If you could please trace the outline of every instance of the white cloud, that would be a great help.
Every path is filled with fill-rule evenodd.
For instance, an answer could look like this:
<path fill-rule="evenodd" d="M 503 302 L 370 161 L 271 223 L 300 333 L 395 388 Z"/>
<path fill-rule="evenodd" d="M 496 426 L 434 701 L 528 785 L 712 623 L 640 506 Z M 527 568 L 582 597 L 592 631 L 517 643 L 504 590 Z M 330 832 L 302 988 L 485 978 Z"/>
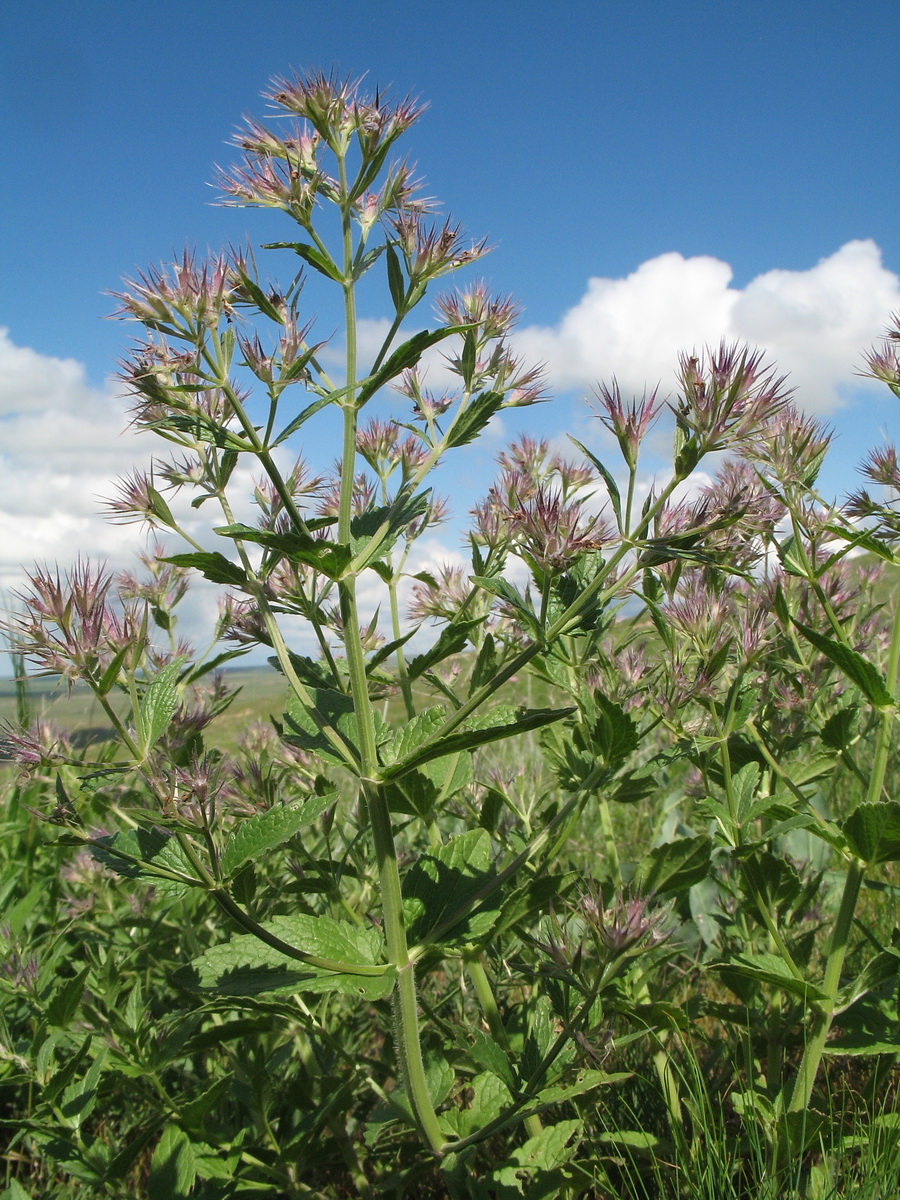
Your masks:
<path fill-rule="evenodd" d="M 89 386 L 83 366 L 73 360 L 60 360 L 14 344 L 5 330 L 0 330 L 0 587 L 7 589 L 20 585 L 25 570 L 36 561 L 69 564 L 81 553 L 124 567 L 141 541 L 135 528 L 111 525 L 100 516 L 100 498 L 114 492 L 110 481 L 150 459 L 151 438 L 122 430 L 127 420 L 124 402 L 109 391 Z"/>
<path fill-rule="evenodd" d="M 57 411 L 73 409 L 92 395 L 92 389 L 86 384 L 84 366 L 74 359 L 60 359 L 42 355 L 30 348 L 17 346 L 10 340 L 8 329 L 0 327 L 0 414 L 53 409 Z"/>
<path fill-rule="evenodd" d="M 871 240 L 851 241 L 807 271 L 772 270 L 756 277 L 743 290 L 730 287 L 733 271 L 728 264 L 712 257 L 685 258 L 674 251 L 647 261 L 624 279 L 590 278 L 584 297 L 552 327 L 527 326 L 516 335 L 517 348 L 529 358 L 546 362 L 551 383 L 556 389 L 586 388 L 615 376 L 624 390 L 639 392 L 661 383 L 664 389 L 672 383 L 678 352 L 725 340 L 745 341 L 765 349 L 798 390 L 798 402 L 809 411 L 828 412 L 840 406 L 845 388 L 860 385 L 855 376 L 864 350 L 881 335 L 890 312 L 900 306 L 900 278 L 883 266 L 879 249 Z"/>

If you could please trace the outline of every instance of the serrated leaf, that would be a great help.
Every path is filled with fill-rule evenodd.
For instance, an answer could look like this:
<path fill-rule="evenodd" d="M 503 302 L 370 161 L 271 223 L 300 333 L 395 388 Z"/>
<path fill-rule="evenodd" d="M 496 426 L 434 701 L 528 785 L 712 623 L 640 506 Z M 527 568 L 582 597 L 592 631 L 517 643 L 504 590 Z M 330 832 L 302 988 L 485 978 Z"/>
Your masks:
<path fill-rule="evenodd" d="M 382 773 L 385 780 L 397 779 L 406 772 L 422 766 L 432 760 L 452 754 L 471 750 L 528 731 L 541 728 L 571 714 L 575 709 L 531 709 L 501 705 L 471 718 L 457 731 L 424 745 L 415 751 L 406 759 L 387 769 Z"/>
<path fill-rule="evenodd" d="M 616 1130 L 614 1131 L 603 1131 L 598 1134 L 599 1141 L 606 1145 L 623 1147 L 631 1151 L 653 1154 L 667 1146 L 657 1135 L 641 1130 Z"/>
<path fill-rule="evenodd" d="M 789 763 L 786 768 L 786 773 L 793 783 L 799 787 L 818 781 L 833 773 L 839 761 L 834 754 L 813 754 L 811 757 Z"/>
<path fill-rule="evenodd" d="M 326 969 L 302 962 L 250 935 L 238 935 L 227 942 L 211 947 L 176 975 L 177 982 L 191 990 L 228 995 L 253 995 L 268 992 L 290 994 L 296 992 L 357 994 L 372 999 L 382 998 L 392 992 L 395 975 L 393 968 L 370 975 Z M 297 914 L 273 919 L 263 924 L 262 928 L 303 953 L 359 967 L 377 966 L 383 948 L 382 938 L 376 931 L 324 916 Z"/>
<path fill-rule="evenodd" d="M 666 895 L 684 891 L 703 880 L 708 875 L 712 845 L 711 839 L 704 835 L 682 838 L 654 848 L 640 860 L 635 873 L 635 883 L 642 893 Z"/>
<path fill-rule="evenodd" d="M 64 1027 L 68 1025 L 80 1006 L 84 995 L 85 983 L 90 970 L 89 965 L 71 979 L 64 981 L 54 993 L 46 1011 L 46 1021 L 51 1026 Z"/>
<path fill-rule="evenodd" d="M 148 829 L 138 828 L 100 838 L 91 845 L 92 857 L 121 876 L 152 884 L 159 892 L 174 896 L 184 895 L 191 886 L 201 886 L 201 881 L 195 879 L 193 869 L 175 837 L 160 828 Z"/>
<path fill-rule="evenodd" d="M 14 1178 L 10 1180 L 9 1184 L 0 1195 L 0 1200 L 33 1200 L 31 1193 L 27 1191 Z"/>
<path fill-rule="evenodd" d="M 495 1040 L 476 1027 L 465 1032 L 459 1031 L 458 1044 L 477 1064 L 499 1078 L 511 1090 L 515 1088 L 516 1081 L 509 1055 Z"/>
<path fill-rule="evenodd" d="M 863 1056 L 889 1054 L 893 1056 L 900 1055 L 900 1038 L 891 1040 L 881 1038 L 876 1035 L 870 1035 L 858 1033 L 839 1036 L 827 1042 L 823 1049 L 823 1054 L 831 1054 L 843 1056 Z"/>
<path fill-rule="evenodd" d="M 348 747 L 348 752 L 358 758 L 358 727 L 352 698 L 343 693 L 325 688 L 309 688 L 310 698 L 321 717 L 321 723 L 315 718 L 295 695 L 291 695 L 284 715 L 285 739 L 290 743 L 340 765 L 347 765 L 348 760 L 332 743 L 323 731 L 322 724 L 327 725 L 336 730 Z"/>
<path fill-rule="evenodd" d="M 638 746 L 639 736 L 635 722 L 622 706 L 609 699 L 598 690 L 593 693 L 592 702 L 597 715 L 592 724 L 591 732 L 595 746 L 603 760 L 610 766 L 624 762 Z"/>
<path fill-rule="evenodd" d="M 470 755 L 456 754 L 431 761 L 419 769 L 404 773 L 402 777 L 386 785 L 386 792 L 390 809 L 417 815 L 425 819 L 429 818 L 437 807 L 471 782 L 472 770 Z"/>
<path fill-rule="evenodd" d="M 248 581 L 243 569 L 218 552 L 193 552 L 167 556 L 160 560 L 177 566 L 196 569 L 207 579 L 214 583 L 240 587 L 247 587 Z"/>
<path fill-rule="evenodd" d="M 894 801 L 861 803 L 842 824 L 841 828 L 853 853 L 869 865 L 900 860 L 900 802 Z"/>
<path fill-rule="evenodd" d="M 312 417 L 324 408 L 337 402 L 339 393 L 327 393 L 305 407 L 281 432 L 272 444 L 274 448 L 287 440 L 294 434 Z M 325 343 L 321 343 L 315 349 L 319 349 Z"/>
<path fill-rule="evenodd" d="M 147 1185 L 148 1200 L 181 1200 L 189 1195 L 196 1179 L 196 1163 L 191 1141 L 178 1125 L 170 1124 L 166 1128 L 153 1153 Z"/>
<path fill-rule="evenodd" d="M 226 843 L 221 858 L 221 867 L 224 877 L 229 878 L 248 860 L 257 857 L 289 840 L 301 829 L 308 825 L 336 801 L 337 792 L 330 792 L 324 795 L 315 795 L 301 803 L 271 809 L 242 821 Z"/>
<path fill-rule="evenodd" d="M 752 808 L 754 803 L 755 793 L 759 783 L 760 775 L 759 763 L 751 761 L 734 774 L 732 781 L 733 794 L 739 823 L 743 823 L 747 819 L 747 815 Z"/>
<path fill-rule="evenodd" d="M 512 1152 L 509 1160 L 519 1167 L 532 1171 L 550 1171 L 560 1166 L 571 1158 L 578 1148 L 577 1142 L 573 1143 L 576 1134 L 580 1132 L 582 1124 L 581 1119 L 569 1119 L 547 1127 Z"/>
<path fill-rule="evenodd" d="M 877 668 L 860 654 L 839 642 L 825 636 L 793 619 L 794 626 L 809 642 L 836 665 L 863 693 L 872 704 L 880 708 L 888 707 L 894 705 L 894 699 L 887 687 L 886 682 Z"/>
<path fill-rule="evenodd" d="M 461 914 L 458 922 L 447 926 L 439 936 L 451 935 L 457 943 L 482 937 L 494 923 L 499 899 L 495 894 L 488 903 L 489 907 L 473 913 L 465 912 L 469 903 L 496 873 L 491 861 L 491 839 L 485 830 L 477 829 L 462 835 L 417 860 L 407 873 L 404 880 L 404 909 L 410 941 L 416 943 L 424 942 L 432 932 L 443 926 L 457 913 Z"/>
<path fill-rule="evenodd" d="M 377 507 L 354 517 L 351 523 L 351 546 L 354 556 L 351 569 L 358 571 L 371 564 L 373 559 L 385 555 L 403 531 L 429 509 L 432 492 L 428 489 L 411 495 L 401 492 L 391 504 Z"/>
<path fill-rule="evenodd" d="M 446 711 L 440 706 L 434 706 L 418 712 L 384 747 L 383 757 L 387 765 L 391 765 L 402 760 L 437 731 L 446 719 Z"/>
<path fill-rule="evenodd" d="M 465 1137 L 496 1120 L 512 1103 L 512 1095 L 508 1087 L 494 1073 L 486 1072 L 473 1077 L 470 1084 L 471 1096 L 468 1108 L 458 1111 L 455 1115 L 460 1136 Z"/>
<path fill-rule="evenodd" d="M 170 723 L 179 704 L 178 681 L 184 662 L 184 658 L 178 658 L 164 666 L 146 688 L 141 699 L 139 711 L 139 728 L 141 749 L 145 756 L 162 735 Z"/>
<path fill-rule="evenodd" d="M 798 996 L 806 1002 L 823 1001 L 828 999 L 827 994 L 814 985 L 795 976 L 785 962 L 775 954 L 758 954 L 744 953 L 725 963 L 715 964 L 714 969 L 726 975 L 731 972 L 761 983 L 765 983 Z"/>
<path fill-rule="evenodd" d="M 820 735 L 822 742 L 830 748 L 837 751 L 849 748 L 853 739 L 854 726 L 858 712 L 858 705 L 851 704 L 833 713 L 824 724 L 821 730 Z"/>
<path fill-rule="evenodd" d="M 486 684 L 496 674 L 497 666 L 497 659 L 494 639 L 492 633 L 487 633 L 478 654 L 469 685 L 469 691 L 470 695 Z"/>
<path fill-rule="evenodd" d="M 353 558 L 350 546 L 297 532 L 281 533 L 261 529 L 238 523 L 214 528 L 214 532 L 219 535 L 260 545 L 277 555 L 286 558 L 291 562 L 305 564 L 334 580 L 340 579 Z"/>
<path fill-rule="evenodd" d="M 484 391 L 472 398 L 464 411 L 455 419 L 447 437 L 447 446 L 453 448 L 468 444 L 484 429 L 495 414 L 503 405 L 504 399 L 503 393 L 492 391 Z"/>

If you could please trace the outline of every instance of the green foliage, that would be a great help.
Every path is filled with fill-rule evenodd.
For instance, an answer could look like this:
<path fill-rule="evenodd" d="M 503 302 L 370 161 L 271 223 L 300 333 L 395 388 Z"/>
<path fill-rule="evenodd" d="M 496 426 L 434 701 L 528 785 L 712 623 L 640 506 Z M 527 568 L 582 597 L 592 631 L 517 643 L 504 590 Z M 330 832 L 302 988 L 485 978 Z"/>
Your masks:
<path fill-rule="evenodd" d="M 64 579 L 36 567 L 22 613 L 6 622 L 17 661 L 79 681 L 111 736 L 79 741 L 41 725 L 9 731 L 10 775 L 0 843 L 0 1081 L 9 1197 L 370 1196 L 516 1198 L 850 1195 L 864 1158 L 892 1194 L 900 1144 L 895 1112 L 868 1110 L 900 1045 L 900 936 L 879 897 L 895 897 L 900 846 L 896 720 L 900 633 L 896 585 L 875 597 L 849 553 L 862 547 L 895 570 L 900 532 L 894 501 L 825 506 L 813 489 L 829 439 L 791 407 L 780 380 L 748 348 L 728 347 L 681 359 L 669 481 L 647 490 L 640 443 L 662 412 L 654 396 L 625 402 L 614 385 L 599 386 L 599 417 L 622 453 L 618 472 L 582 444 L 583 464 L 524 437 L 500 455 L 500 475 L 472 514 L 471 568 L 409 572 L 414 543 L 443 516 L 431 472 L 476 439 L 497 412 L 541 398 L 541 379 L 510 351 L 513 306 L 477 285 L 438 298 L 439 326 L 409 335 L 405 322 L 434 282 L 480 257 L 452 225 L 428 228 L 407 166 L 388 152 L 416 116 L 413 104 L 364 99 L 357 84 L 315 74 L 276 82 L 273 101 L 302 121 L 296 136 L 248 126 L 245 167 L 221 181 L 231 202 L 280 208 L 303 239 L 277 243 L 341 296 L 346 361 L 335 385 L 300 315 L 302 279 L 263 285 L 251 256 L 234 250 L 200 266 L 191 257 L 128 285 L 121 311 L 151 332 L 125 371 L 137 425 L 176 445 L 179 456 L 128 482 L 112 510 L 162 528 L 183 551 L 146 557 L 143 583 L 80 564 Z M 192 572 L 225 591 L 218 631 L 241 647 L 198 655 L 176 637 L 177 608 Z M 336 473 L 323 481 L 283 456 L 300 429 L 330 406 L 344 426 Z M 393 323 L 370 364 L 358 361 L 357 287 L 383 256 Z M 251 646 L 265 647 L 278 676 L 252 723 L 216 672 Z M 428 392 L 418 364 L 438 344 L 458 385 L 439 398 Z M 408 422 L 361 419 L 391 390 L 413 402 Z M 834 1098 L 831 1059 L 859 1064 L 858 1091 Z M 182 490 L 194 513 L 216 512 L 202 536 L 181 528 Z M 900 492 L 895 457 L 884 451 L 866 470 Z M 259 519 L 236 522 L 249 476 Z M 34 698 L 21 680 L 12 696 L 24 724 Z M 712 454 L 724 461 L 712 484 L 692 474 Z M 678 500 L 686 480 L 699 500 Z"/>

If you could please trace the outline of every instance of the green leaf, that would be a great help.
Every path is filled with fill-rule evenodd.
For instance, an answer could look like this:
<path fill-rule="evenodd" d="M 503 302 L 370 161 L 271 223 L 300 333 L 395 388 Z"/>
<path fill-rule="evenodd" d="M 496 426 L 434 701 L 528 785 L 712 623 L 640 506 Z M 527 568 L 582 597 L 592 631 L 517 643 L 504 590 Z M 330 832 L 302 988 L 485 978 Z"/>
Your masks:
<path fill-rule="evenodd" d="M 456 1120 L 459 1136 L 466 1137 L 494 1121 L 512 1104 L 512 1095 L 509 1089 L 497 1076 L 490 1072 L 485 1072 L 474 1077 L 470 1082 L 470 1096 L 469 1107 L 451 1114 Z"/>
<path fill-rule="evenodd" d="M 840 826 L 853 853 L 869 865 L 900 860 L 900 801 L 888 801 L 872 803 L 861 803 Z"/>
<path fill-rule="evenodd" d="M 849 749 L 854 737 L 854 730 L 859 710 L 857 705 L 851 704 L 833 713 L 824 724 L 821 730 L 820 735 L 822 742 L 830 748 L 837 751 Z"/>
<path fill-rule="evenodd" d="M 715 964 L 713 969 L 726 976 L 731 972 L 759 983 L 764 983 L 798 996 L 807 1003 L 828 1000 L 827 994 L 814 985 L 796 977 L 785 962 L 775 954 L 758 954 L 744 953 L 725 963 Z"/>
<path fill-rule="evenodd" d="M 151 1161 L 149 1178 L 147 1182 L 147 1200 L 186 1200 L 196 1180 L 196 1163 L 191 1141 L 178 1125 L 169 1123 L 156 1147 Z"/>
<path fill-rule="evenodd" d="M 192 552 L 165 557 L 160 560 L 177 566 L 196 569 L 207 579 L 214 583 L 240 587 L 246 587 L 248 583 L 247 577 L 242 569 L 217 552 Z"/>
<path fill-rule="evenodd" d="M 91 853 L 95 859 L 121 876 L 152 884 L 160 892 L 174 897 L 185 894 L 191 886 L 201 886 L 201 881 L 195 879 L 193 868 L 175 837 L 157 827 L 150 829 L 138 828 L 100 838 L 91 845 Z"/>
<path fill-rule="evenodd" d="M 487 633 L 478 654 L 469 685 L 469 692 L 470 696 L 491 680 L 496 673 L 497 667 L 497 659 L 494 639 L 492 633 Z"/>
<path fill-rule="evenodd" d="M 640 860 L 635 875 L 635 882 L 641 892 L 663 895 L 685 891 L 705 878 L 709 872 L 712 843 L 709 837 L 701 835 L 696 837 L 682 838 L 654 848 Z"/>
<path fill-rule="evenodd" d="M 516 1081 L 509 1055 L 495 1040 L 476 1026 L 465 1032 L 458 1030 L 457 1041 L 459 1046 L 480 1066 L 495 1075 L 511 1090 L 515 1088 Z"/>
<path fill-rule="evenodd" d="M 455 419 L 447 435 L 447 447 L 452 448 L 468 444 L 473 441 L 504 403 L 504 393 L 492 391 L 484 391 L 472 398 L 466 408 Z"/>
<path fill-rule="evenodd" d="M 786 574 L 802 578 L 808 578 L 809 572 L 809 565 L 801 545 L 793 535 L 789 535 L 775 546 L 776 552 Z"/>
<path fill-rule="evenodd" d="M 442 706 L 433 706 L 419 712 L 384 746 L 383 755 L 386 765 L 392 765 L 403 760 L 424 742 L 433 736 L 446 719 L 447 713 Z"/>
<path fill-rule="evenodd" d="M 385 780 L 400 778 L 405 773 L 430 761 L 454 753 L 473 750 L 479 747 L 547 725 L 564 718 L 572 713 L 575 709 L 531 709 L 502 705 L 472 717 L 457 731 L 435 741 L 427 742 L 406 759 L 387 769 L 382 773 Z"/>
<path fill-rule="evenodd" d="M 472 631 L 483 626 L 483 620 L 479 618 L 470 620 L 460 619 L 449 624 L 442 629 L 437 639 L 430 649 L 410 659 L 407 670 L 408 676 L 412 681 L 419 677 L 434 666 L 444 661 L 450 656 L 461 653 L 465 649 Z"/>
<path fill-rule="evenodd" d="M 264 244 L 263 249 L 291 249 L 296 253 L 309 265 L 318 272 L 336 282 L 343 283 L 343 276 L 340 270 L 330 257 L 310 244 L 297 242 L 276 242 Z"/>
<path fill-rule="evenodd" d="M 760 780 L 760 770 L 758 762 L 750 761 L 734 774 L 732 782 L 734 798 L 737 811 L 737 818 L 739 823 L 745 822 L 754 805 L 755 795 Z"/>
<path fill-rule="evenodd" d="M 833 773 L 839 761 L 836 755 L 820 753 L 788 764 L 786 768 L 786 773 L 793 783 L 799 787 L 820 781 Z"/>
<path fill-rule="evenodd" d="M 629 1072 L 614 1072 L 610 1073 L 598 1070 L 584 1069 L 577 1073 L 574 1080 L 568 1084 L 558 1084 L 541 1090 L 536 1097 L 537 1104 L 542 1108 L 558 1105 L 599 1087 L 618 1083 L 632 1077 Z M 619 1045 L 622 1039 L 617 1039 Z"/>
<path fill-rule="evenodd" d="M 75 1080 L 69 1084 L 63 1093 L 58 1105 L 60 1113 L 68 1126 L 77 1131 L 91 1112 L 97 1100 L 97 1087 L 104 1070 L 107 1050 L 101 1049 L 91 1064 L 83 1079 Z"/>
<path fill-rule="evenodd" d="M 431 502 L 431 489 L 413 494 L 401 492 L 391 504 L 372 509 L 354 517 L 351 522 L 351 545 L 354 557 L 352 570 L 359 571 L 371 563 L 374 558 L 384 556 L 404 530 L 427 511 Z M 369 551 L 369 544 L 374 542 L 374 547 Z"/>
<path fill-rule="evenodd" d="M 526 599 L 513 584 L 498 576 L 471 576 L 471 581 L 486 591 L 496 596 L 511 607 L 529 628 L 536 631 L 538 624 L 536 615 Z"/>
<path fill-rule="evenodd" d="M 343 693 L 326 688 L 310 688 L 309 693 L 316 712 L 310 713 L 296 695 L 291 695 L 284 715 L 285 739 L 290 743 L 340 765 L 347 765 L 350 759 L 339 751 L 323 732 L 323 726 L 328 726 L 337 731 L 347 746 L 349 755 L 359 758 L 358 743 L 358 726 L 352 698 Z"/>
<path fill-rule="evenodd" d="M 404 317 L 406 310 L 406 287 L 399 258 L 392 242 L 386 244 L 386 255 L 387 273 L 389 289 L 397 317 Z"/>
<path fill-rule="evenodd" d="M 181 657 L 165 665 L 147 687 L 141 699 L 139 713 L 139 730 L 141 749 L 145 756 L 162 735 L 170 723 L 179 705 L 178 681 L 185 659 Z"/>
<path fill-rule="evenodd" d="M 360 408 L 388 382 L 400 375 L 403 371 L 416 365 L 424 352 L 433 345 L 437 344 L 452 334 L 459 332 L 458 327 L 446 327 L 433 331 L 423 330 L 399 346 L 379 369 L 361 384 L 357 396 L 357 404 Z"/>
<path fill-rule="evenodd" d="M 396 975 L 391 967 L 378 974 L 367 975 L 332 970 L 310 965 L 282 952 L 251 935 L 237 935 L 227 942 L 212 947 L 176 974 L 176 981 L 193 991 L 236 996 L 245 996 L 271 992 L 283 994 L 339 992 L 377 999 L 390 995 Z M 273 919 L 263 924 L 262 928 L 298 950 L 317 957 L 362 967 L 376 966 L 382 956 L 383 940 L 377 931 L 327 917 L 297 914 Z"/>
<path fill-rule="evenodd" d="M 267 550 L 292 562 L 305 564 L 334 580 L 340 579 L 351 561 L 352 553 L 349 546 L 310 536 L 297 531 L 281 533 L 261 529 L 238 523 L 215 528 L 215 534 L 261 545 Z"/>
<path fill-rule="evenodd" d="M 900 1038 L 892 1039 L 887 1039 L 874 1034 L 858 1033 L 854 1032 L 839 1036 L 827 1042 L 823 1049 L 823 1053 L 844 1056 L 866 1056 L 888 1054 L 895 1056 L 900 1055 Z"/>
<path fill-rule="evenodd" d="M 0 1195 L 0 1200 L 32 1200 L 32 1194 L 28 1192 L 13 1178 L 8 1185 Z"/>
<path fill-rule="evenodd" d="M 116 653 L 107 666 L 97 684 L 97 691 L 100 696 L 106 696 L 118 680 L 120 670 L 132 647 L 126 644 Z"/>
<path fill-rule="evenodd" d="M 272 444 L 273 449 L 287 440 L 295 433 L 311 418 L 324 408 L 337 402 L 337 393 L 326 393 L 305 407 L 280 433 Z"/>
<path fill-rule="evenodd" d="M 72 978 L 64 981 L 54 993 L 46 1011 L 46 1019 L 49 1026 L 66 1027 L 72 1019 L 79 1008 L 84 997 L 85 985 L 90 970 L 89 965 Z"/>
<path fill-rule="evenodd" d="M 900 972 L 900 951 L 892 947 L 880 951 L 869 960 L 855 979 L 841 989 L 838 998 L 838 1012 L 848 1008 L 869 993 L 881 989 L 887 984 L 891 984 L 892 990 Z"/>
<path fill-rule="evenodd" d="M 619 529 L 622 525 L 621 498 L 619 490 L 615 480 L 611 473 L 599 459 L 593 454 L 579 441 L 570 435 L 568 439 L 575 444 L 588 459 L 602 477 L 608 493 Z"/>
<path fill-rule="evenodd" d="M 816 648 L 839 667 L 843 672 L 863 693 L 872 704 L 879 708 L 891 707 L 894 703 L 894 699 L 887 687 L 886 682 L 877 668 L 860 654 L 839 642 L 825 636 L 792 618 L 796 629 Z"/>
<path fill-rule="evenodd" d="M 330 792 L 324 795 L 316 795 L 301 803 L 273 808 L 242 821 L 226 843 L 221 857 L 221 869 L 226 878 L 233 876 L 237 869 L 250 859 L 255 858 L 291 839 L 298 831 L 311 823 L 337 800 L 337 792 Z"/>
<path fill-rule="evenodd" d="M 428 819 L 438 807 L 471 782 L 472 776 L 471 758 L 467 755 L 458 753 L 428 762 L 420 769 L 405 773 L 400 779 L 385 785 L 390 810 L 409 813 Z"/>
<path fill-rule="evenodd" d="M 479 938 L 488 931 L 496 919 L 496 909 L 499 899 L 495 893 L 489 902 L 492 907 L 472 913 L 463 911 L 477 894 L 496 874 L 491 859 L 491 839 L 485 830 L 477 829 L 453 839 L 432 853 L 420 857 L 406 874 L 404 881 L 404 910 L 411 943 L 421 943 L 456 913 L 462 912 L 459 921 L 448 927 L 440 936 L 452 937 L 456 943 Z"/>
<path fill-rule="evenodd" d="M 607 765 L 613 766 L 625 761 L 637 747 L 639 738 L 635 722 L 622 706 L 610 700 L 600 690 L 594 690 L 592 697 L 592 704 L 596 717 L 592 722 L 591 730 L 594 747 Z"/>
<path fill-rule="evenodd" d="M 642 1130 L 614 1130 L 599 1133 L 598 1138 L 602 1144 L 624 1148 L 631 1152 L 643 1153 L 654 1156 L 658 1151 L 667 1149 L 667 1144 L 656 1135 Z"/>
<path fill-rule="evenodd" d="M 519 1168 L 531 1171 L 553 1170 L 569 1160 L 578 1148 L 578 1142 L 573 1140 L 580 1131 L 582 1124 L 581 1119 L 569 1119 L 547 1127 L 512 1152 L 509 1160 Z"/>

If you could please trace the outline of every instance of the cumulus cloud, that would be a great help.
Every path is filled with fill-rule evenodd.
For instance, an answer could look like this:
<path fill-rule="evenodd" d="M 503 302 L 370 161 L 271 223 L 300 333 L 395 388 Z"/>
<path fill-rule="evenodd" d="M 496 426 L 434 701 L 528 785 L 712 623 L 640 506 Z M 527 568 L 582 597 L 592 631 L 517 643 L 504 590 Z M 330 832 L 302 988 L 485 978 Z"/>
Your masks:
<path fill-rule="evenodd" d="M 517 333 L 517 347 L 523 354 L 546 362 L 552 386 L 560 390 L 586 388 L 615 376 L 624 389 L 640 392 L 659 383 L 665 388 L 671 382 L 678 353 L 727 340 L 745 341 L 766 350 L 798 390 L 798 402 L 809 411 L 828 413 L 843 404 L 848 388 L 860 385 L 855 376 L 863 351 L 880 336 L 890 312 L 900 306 L 900 278 L 883 266 L 879 249 L 872 240 L 851 241 L 807 271 L 772 270 L 755 277 L 743 290 L 730 286 L 734 274 L 729 264 L 708 256 L 686 258 L 672 251 L 647 261 L 625 278 L 590 278 L 583 298 L 552 327 L 530 326 Z"/>
<path fill-rule="evenodd" d="M 151 439 L 133 432 L 122 432 L 126 422 L 125 404 L 110 391 L 89 386 L 81 363 L 40 355 L 32 349 L 15 345 L 6 329 L 0 329 L 0 587 L 7 589 L 19 585 L 23 571 L 35 561 L 71 563 L 79 553 L 105 559 L 117 565 L 126 565 L 140 540 L 134 528 L 111 525 L 100 516 L 101 497 L 113 494 L 112 479 L 150 460 Z"/>

